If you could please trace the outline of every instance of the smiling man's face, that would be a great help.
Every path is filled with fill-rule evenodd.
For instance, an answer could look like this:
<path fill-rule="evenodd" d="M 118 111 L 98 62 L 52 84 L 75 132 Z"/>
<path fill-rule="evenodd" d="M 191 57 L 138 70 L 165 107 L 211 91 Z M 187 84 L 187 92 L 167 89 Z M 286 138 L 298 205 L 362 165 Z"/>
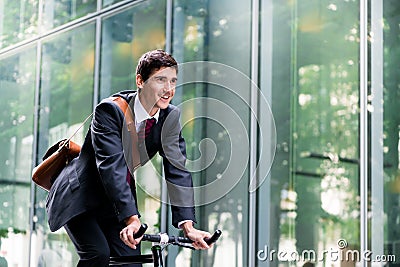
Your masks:
<path fill-rule="evenodd" d="M 167 108 L 175 93 L 175 88 L 177 81 L 177 73 L 175 67 L 162 67 L 152 73 L 147 81 L 143 81 L 141 75 L 137 75 L 136 80 L 138 88 L 141 88 L 139 98 L 142 104 L 152 117 L 156 113 L 158 109 L 163 109 Z"/>

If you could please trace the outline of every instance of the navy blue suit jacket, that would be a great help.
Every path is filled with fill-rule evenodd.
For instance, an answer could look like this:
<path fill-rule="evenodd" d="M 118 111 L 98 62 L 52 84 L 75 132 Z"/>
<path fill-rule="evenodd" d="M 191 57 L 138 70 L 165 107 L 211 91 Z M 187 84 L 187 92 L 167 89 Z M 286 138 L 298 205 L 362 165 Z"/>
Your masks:
<path fill-rule="evenodd" d="M 62 227 L 72 218 L 84 212 L 90 211 L 102 216 L 116 216 L 120 221 L 132 215 L 139 214 L 135 198 L 135 192 L 126 181 L 128 166 L 127 162 L 131 162 L 130 140 L 126 125 L 124 123 L 124 114 L 111 99 L 107 98 L 97 105 L 92 120 L 91 126 L 85 138 L 79 157 L 71 161 L 58 176 L 51 188 L 46 201 L 46 208 L 48 215 L 48 220 L 51 231 L 55 231 Z M 179 121 L 180 113 L 179 109 L 170 104 L 166 109 L 160 110 L 159 120 L 152 128 L 150 133 L 146 138 L 144 144 L 139 144 L 140 158 L 142 166 L 158 152 L 162 157 L 171 205 L 173 226 L 177 227 L 178 222 L 185 220 L 195 221 L 194 200 L 191 174 L 185 168 L 186 155 L 185 142 L 181 135 L 181 129 Z M 123 91 L 113 96 L 121 96 L 132 105 L 135 101 L 131 101 L 137 94 L 133 91 Z"/>

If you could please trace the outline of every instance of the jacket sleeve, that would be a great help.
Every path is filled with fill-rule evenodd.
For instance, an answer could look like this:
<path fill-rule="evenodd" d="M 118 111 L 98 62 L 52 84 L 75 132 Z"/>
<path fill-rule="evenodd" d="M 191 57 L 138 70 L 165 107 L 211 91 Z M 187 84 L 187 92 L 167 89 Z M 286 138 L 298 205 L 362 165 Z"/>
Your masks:
<path fill-rule="evenodd" d="M 167 183 L 168 193 L 170 199 L 172 214 L 172 224 L 176 227 L 178 227 L 178 223 L 185 220 L 191 220 L 195 222 L 194 194 L 192 176 L 185 166 L 186 160 L 186 145 L 184 139 L 181 134 L 181 127 L 179 122 L 180 112 L 177 108 L 174 108 L 168 115 L 164 123 L 161 135 L 162 150 L 159 152 L 163 159 L 164 170 Z"/>
<path fill-rule="evenodd" d="M 113 204 L 116 215 L 120 221 L 132 215 L 138 214 L 139 215 L 135 199 L 132 193 L 126 177 L 128 172 L 128 169 L 124 154 L 122 138 L 122 128 L 124 124 L 124 116 L 121 110 L 112 102 L 107 100 L 102 102 L 96 107 L 91 127 L 91 132 L 92 142 L 95 153 L 96 163 L 103 186 L 108 197 Z"/>

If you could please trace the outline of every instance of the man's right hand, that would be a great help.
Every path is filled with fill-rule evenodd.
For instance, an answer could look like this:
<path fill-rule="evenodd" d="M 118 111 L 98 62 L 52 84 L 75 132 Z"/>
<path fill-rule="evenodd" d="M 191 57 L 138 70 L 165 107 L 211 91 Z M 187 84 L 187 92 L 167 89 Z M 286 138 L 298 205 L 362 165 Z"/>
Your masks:
<path fill-rule="evenodd" d="M 139 217 L 136 215 L 134 215 L 129 217 L 124 220 L 126 225 L 127 226 L 123 228 L 120 233 L 120 239 L 128 246 L 133 249 L 136 249 L 136 245 L 139 244 L 142 237 L 135 239 L 133 236 L 139 229 L 141 227 L 141 223 Z"/>

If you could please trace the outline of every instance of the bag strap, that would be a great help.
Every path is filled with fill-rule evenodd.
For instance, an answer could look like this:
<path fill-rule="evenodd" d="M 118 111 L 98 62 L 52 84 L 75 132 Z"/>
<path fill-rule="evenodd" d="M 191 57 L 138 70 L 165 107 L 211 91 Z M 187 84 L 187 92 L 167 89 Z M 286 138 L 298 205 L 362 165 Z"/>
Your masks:
<path fill-rule="evenodd" d="M 132 144 L 132 152 L 133 166 L 133 170 L 130 171 L 133 171 L 137 169 L 137 168 L 141 166 L 140 159 L 140 154 L 138 148 L 138 138 L 136 130 L 135 123 L 134 115 L 127 101 L 121 97 L 111 97 L 112 101 L 114 101 L 124 114 L 125 116 L 126 123 L 127 129 L 130 133 Z"/>
<path fill-rule="evenodd" d="M 84 126 L 88 119 L 92 116 L 94 112 L 92 112 L 89 116 L 85 118 L 85 119 L 82 123 L 73 133 L 69 138 L 64 141 L 62 141 L 62 145 L 60 145 L 58 149 L 59 151 L 64 147 L 68 147 L 72 138 L 76 135 L 79 130 Z"/>
<path fill-rule="evenodd" d="M 140 155 L 138 149 L 138 138 L 135 125 L 135 121 L 133 113 L 126 100 L 121 97 L 110 97 L 112 101 L 116 103 L 116 104 L 125 115 L 126 124 L 127 128 L 130 133 L 132 142 L 132 154 L 134 170 L 141 166 L 140 159 Z M 62 145 L 58 148 L 60 149 L 65 146 L 69 146 L 69 142 L 77 133 L 84 125 L 87 121 L 94 113 L 93 111 L 82 123 L 69 138 L 64 141 Z"/>

